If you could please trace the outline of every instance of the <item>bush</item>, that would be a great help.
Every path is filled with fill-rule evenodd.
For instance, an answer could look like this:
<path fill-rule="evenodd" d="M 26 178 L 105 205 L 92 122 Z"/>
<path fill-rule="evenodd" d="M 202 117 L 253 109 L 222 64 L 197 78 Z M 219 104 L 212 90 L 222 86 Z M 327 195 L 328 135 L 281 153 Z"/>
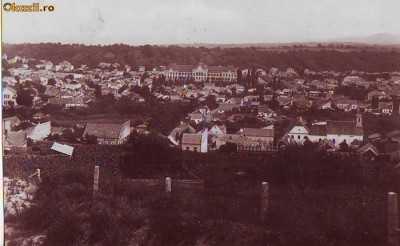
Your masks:
<path fill-rule="evenodd" d="M 77 242 L 78 238 L 81 234 L 80 222 L 76 213 L 75 209 L 65 205 L 60 210 L 60 214 L 54 220 L 51 224 L 46 234 L 45 245 L 71 245 Z"/>

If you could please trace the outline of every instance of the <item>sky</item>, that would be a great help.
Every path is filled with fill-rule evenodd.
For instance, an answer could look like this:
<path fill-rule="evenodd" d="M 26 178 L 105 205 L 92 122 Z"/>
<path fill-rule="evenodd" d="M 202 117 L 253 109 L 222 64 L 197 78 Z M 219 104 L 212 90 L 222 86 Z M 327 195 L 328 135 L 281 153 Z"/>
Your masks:
<path fill-rule="evenodd" d="M 11 3 L 22 4 L 29 4 L 37 1 L 42 5 L 54 5 L 54 12 L 21 13 L 17 12 L 2 12 L 2 25 L 3 43 L 31 43 L 50 42 L 96 44 L 104 44 L 123 43 L 133 45 L 153 44 L 234 43 L 263 43 L 325 41 L 341 38 L 366 36 L 381 33 L 400 35 L 400 0 L 259 0 L 148 0 L 144 1 L 130 0 L 116 0 L 112 1 L 89 0 L 16 0 Z"/>

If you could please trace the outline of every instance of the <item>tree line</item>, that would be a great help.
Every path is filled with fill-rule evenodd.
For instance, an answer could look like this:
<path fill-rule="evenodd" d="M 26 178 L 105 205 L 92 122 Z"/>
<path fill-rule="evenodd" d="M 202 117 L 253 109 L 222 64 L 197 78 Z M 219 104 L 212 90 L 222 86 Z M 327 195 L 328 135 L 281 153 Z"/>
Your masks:
<path fill-rule="evenodd" d="M 200 59 L 209 65 L 232 65 L 240 68 L 255 67 L 267 70 L 272 67 L 283 69 L 291 67 L 298 71 L 309 69 L 318 71 L 325 70 L 345 71 L 356 70 L 372 72 L 400 71 L 400 56 L 396 50 L 388 51 L 373 49 L 343 52 L 333 49 L 312 50 L 304 49 L 281 51 L 266 50 L 254 48 L 204 48 L 169 46 L 131 46 L 122 44 L 89 46 L 74 44 L 67 45 L 52 43 L 42 43 L 38 44 L 3 44 L 4 53 L 11 57 L 17 55 L 38 60 L 44 59 L 49 60 L 56 64 L 62 61 L 67 60 L 77 67 L 84 64 L 92 68 L 96 67 L 100 62 L 118 63 L 122 65 L 129 65 L 136 70 L 140 64 L 150 68 L 172 63 L 185 64 L 196 64 Z"/>

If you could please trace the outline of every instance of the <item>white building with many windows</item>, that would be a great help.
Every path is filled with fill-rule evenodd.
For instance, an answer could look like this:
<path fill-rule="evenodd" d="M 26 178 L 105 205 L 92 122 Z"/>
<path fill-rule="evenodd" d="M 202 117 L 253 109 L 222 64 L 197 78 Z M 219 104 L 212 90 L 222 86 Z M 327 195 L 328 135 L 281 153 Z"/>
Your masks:
<path fill-rule="evenodd" d="M 186 65 L 170 64 L 167 68 L 164 73 L 167 80 L 192 80 L 196 82 L 204 82 L 208 81 L 210 82 L 219 81 L 223 82 L 236 81 L 237 77 L 236 69 L 232 66 L 206 66 L 203 62 L 199 62 L 196 66 Z"/>
<path fill-rule="evenodd" d="M 17 95 L 16 90 L 10 87 L 7 86 L 3 88 L 3 106 L 6 107 L 10 107 L 12 105 L 17 105 L 16 99 Z"/>

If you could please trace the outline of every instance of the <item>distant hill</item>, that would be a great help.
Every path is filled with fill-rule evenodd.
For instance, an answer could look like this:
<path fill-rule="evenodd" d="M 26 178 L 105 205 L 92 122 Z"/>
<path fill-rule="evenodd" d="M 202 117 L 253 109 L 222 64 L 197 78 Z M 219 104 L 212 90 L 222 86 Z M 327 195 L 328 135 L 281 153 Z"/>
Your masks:
<path fill-rule="evenodd" d="M 331 41 L 338 42 L 348 42 L 359 43 L 370 44 L 391 45 L 400 45 L 400 36 L 398 35 L 391 34 L 387 33 L 381 33 L 377 34 L 363 37 L 352 37 L 339 39 L 333 40 Z"/>

